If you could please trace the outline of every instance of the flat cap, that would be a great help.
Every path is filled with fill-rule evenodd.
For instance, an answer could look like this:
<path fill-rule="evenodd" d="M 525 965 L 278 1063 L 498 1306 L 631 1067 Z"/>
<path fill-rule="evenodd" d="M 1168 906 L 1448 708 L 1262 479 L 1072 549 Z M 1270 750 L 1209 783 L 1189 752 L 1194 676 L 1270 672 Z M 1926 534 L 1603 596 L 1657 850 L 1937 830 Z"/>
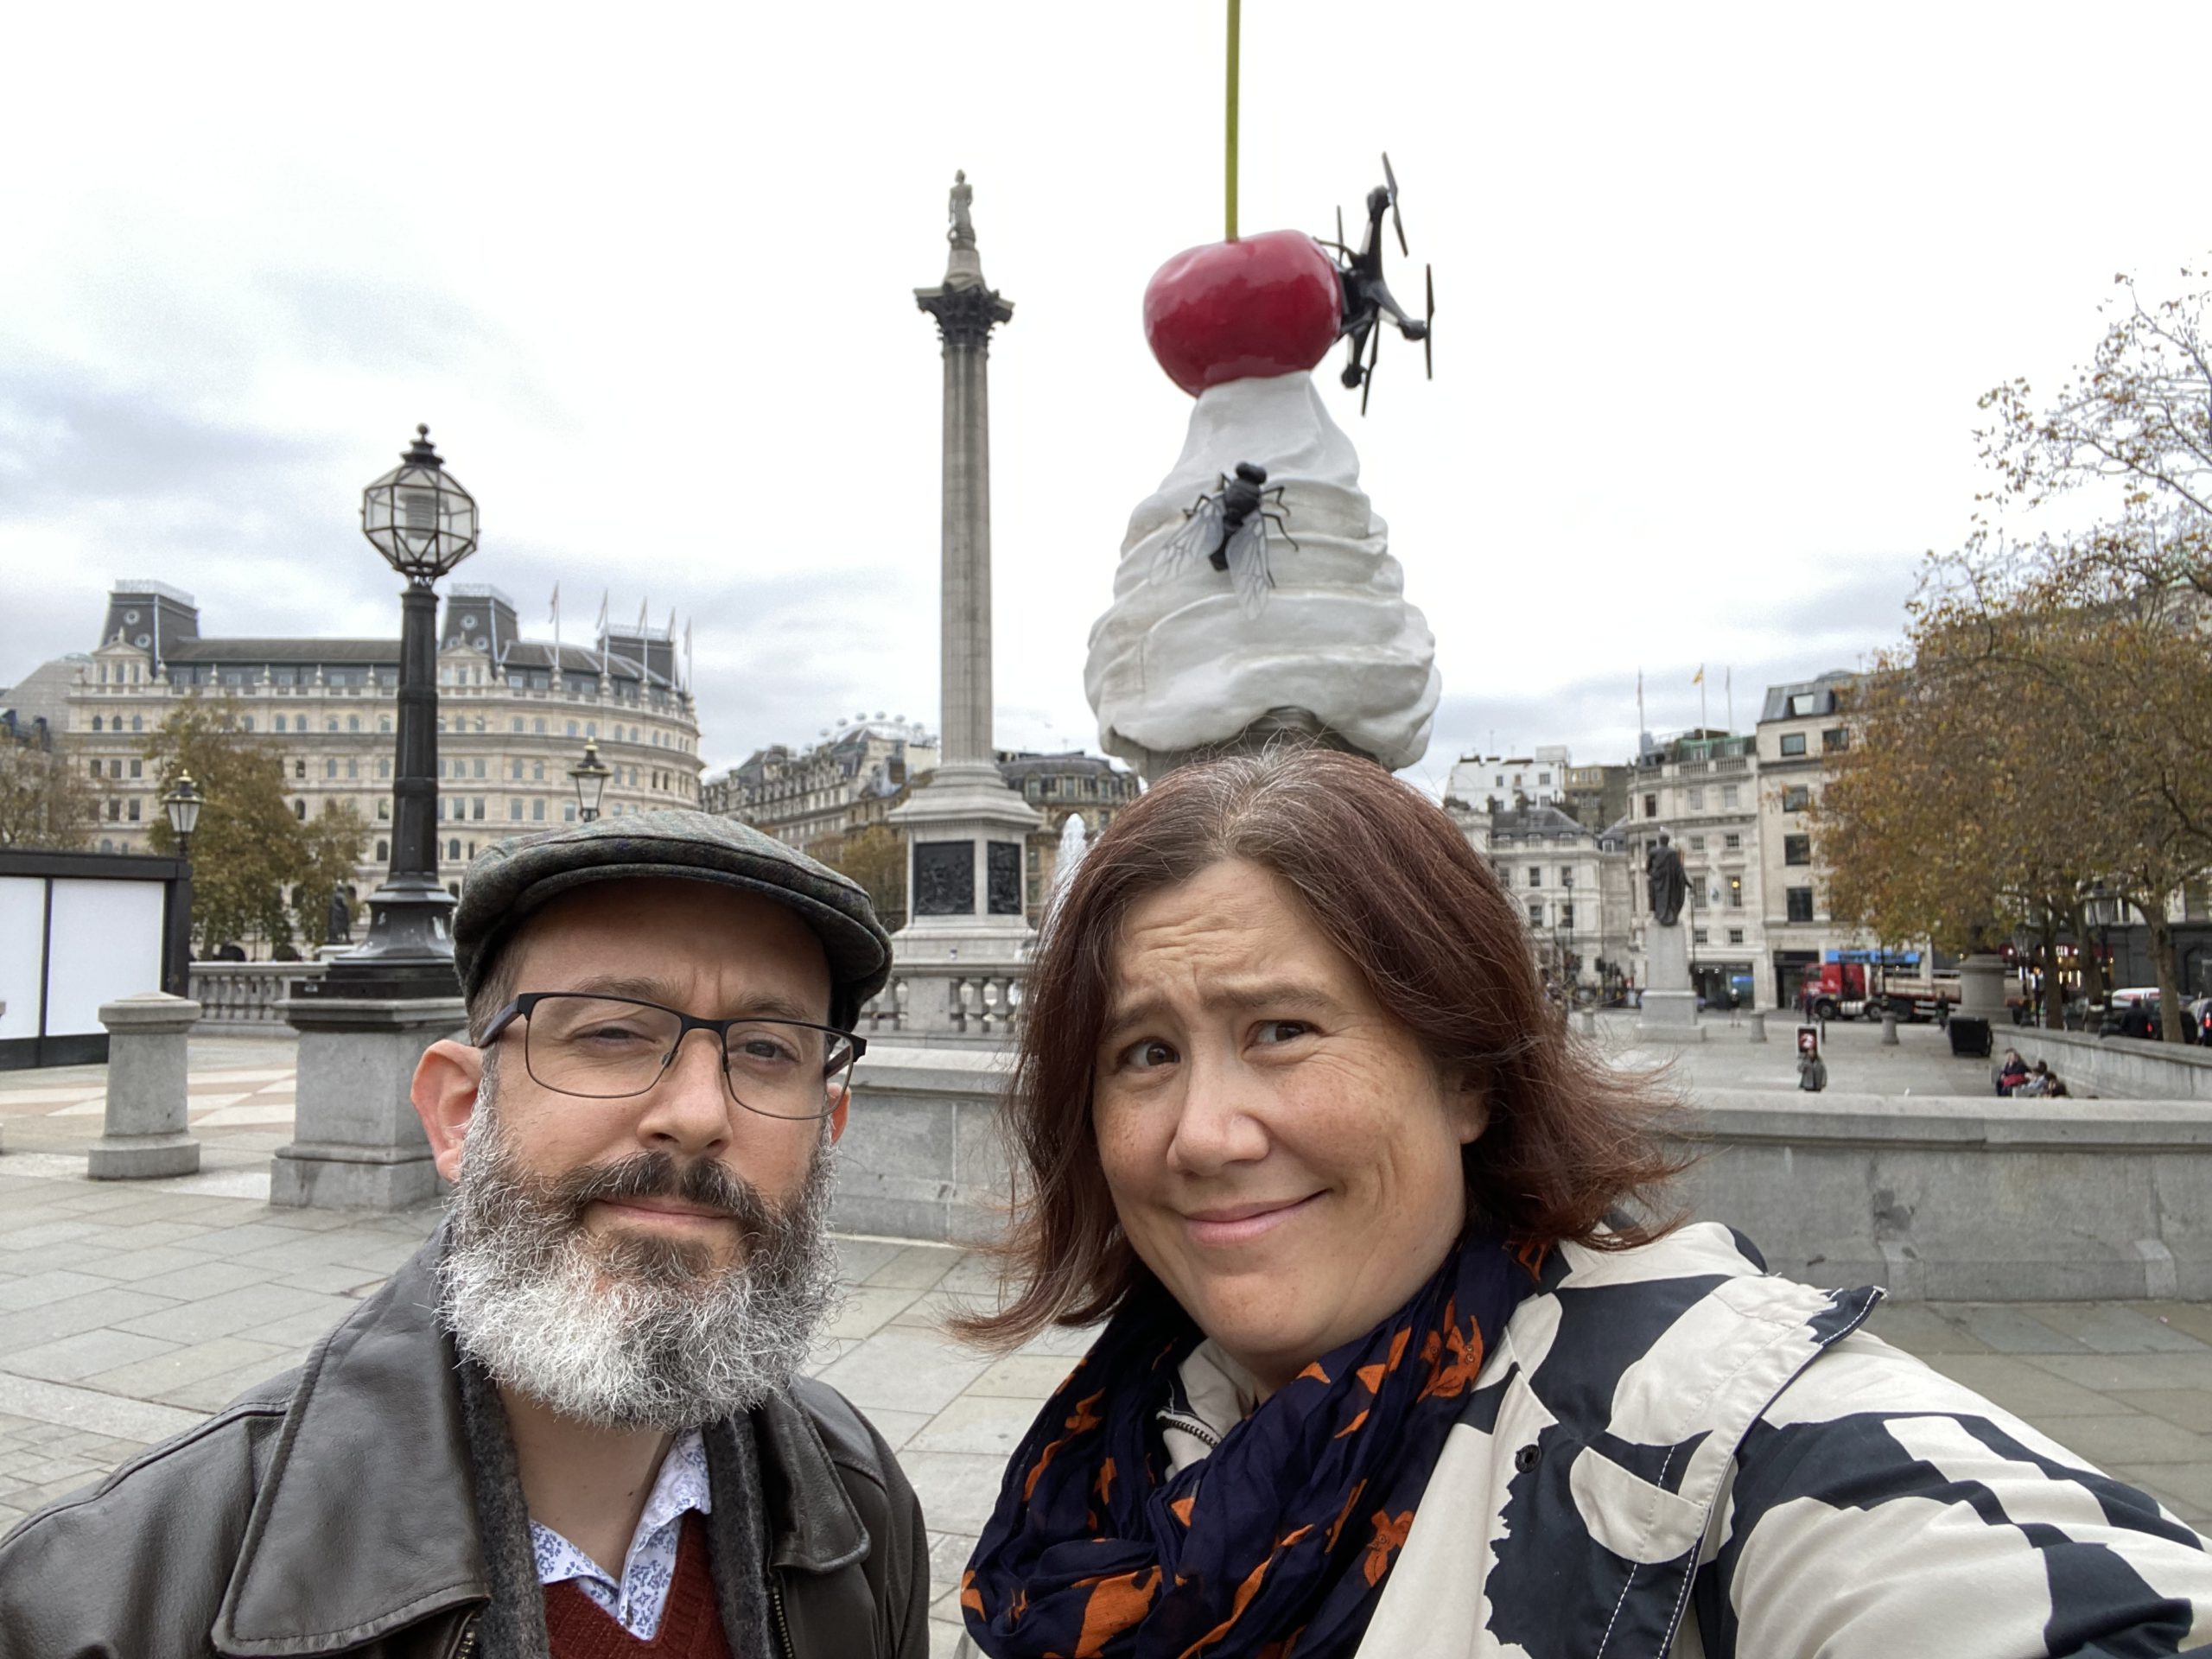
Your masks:
<path fill-rule="evenodd" d="M 891 944 L 863 889 L 850 878 L 736 819 L 690 810 L 670 809 L 621 815 L 496 842 L 470 862 L 452 922 L 455 961 L 464 995 L 474 996 L 504 938 L 529 914 L 563 892 L 601 881 L 647 878 L 691 879 L 736 887 L 783 903 L 798 913 L 822 941 L 832 977 L 832 1022 L 847 1024 L 889 978 Z"/>

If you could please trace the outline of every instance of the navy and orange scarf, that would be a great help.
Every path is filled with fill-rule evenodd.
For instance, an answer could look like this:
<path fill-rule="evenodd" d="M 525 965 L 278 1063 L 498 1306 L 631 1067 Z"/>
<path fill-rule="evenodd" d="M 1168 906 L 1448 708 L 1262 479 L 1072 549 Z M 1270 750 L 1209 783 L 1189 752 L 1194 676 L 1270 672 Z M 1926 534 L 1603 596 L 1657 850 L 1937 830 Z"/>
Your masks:
<path fill-rule="evenodd" d="M 1463 1240 L 1409 1303 L 1372 1331 L 1316 1361 L 1228 1433 L 1211 1454 L 1172 1477 L 1158 1420 L 1179 1366 L 1202 1338 L 1186 1314 L 1154 1284 L 1130 1298 L 1042 1412 L 1012 1459 L 998 1503 L 963 1578 L 960 1599 L 969 1632 L 992 1659 L 1325 1659 L 1356 1649 L 1412 1522 L 1432 1470 L 1498 1331 L 1534 1282 L 1538 1254 L 1475 1235 Z"/>

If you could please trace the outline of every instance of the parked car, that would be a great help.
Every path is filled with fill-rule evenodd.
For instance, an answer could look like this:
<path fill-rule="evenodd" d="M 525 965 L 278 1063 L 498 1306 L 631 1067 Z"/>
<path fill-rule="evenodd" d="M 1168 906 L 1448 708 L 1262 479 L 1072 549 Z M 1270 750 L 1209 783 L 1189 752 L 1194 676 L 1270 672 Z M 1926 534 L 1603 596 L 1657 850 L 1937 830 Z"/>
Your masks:
<path fill-rule="evenodd" d="M 2155 986 L 2115 989 L 2107 1000 L 2098 1030 L 2099 1037 L 2119 1036 L 2154 1040 L 2161 1037 L 2159 994 Z"/>

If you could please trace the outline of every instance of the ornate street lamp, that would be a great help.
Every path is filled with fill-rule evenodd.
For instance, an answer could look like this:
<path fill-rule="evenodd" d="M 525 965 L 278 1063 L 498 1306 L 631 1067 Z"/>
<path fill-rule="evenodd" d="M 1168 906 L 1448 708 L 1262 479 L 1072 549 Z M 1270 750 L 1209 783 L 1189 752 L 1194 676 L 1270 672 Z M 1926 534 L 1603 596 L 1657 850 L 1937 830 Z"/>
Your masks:
<path fill-rule="evenodd" d="M 164 988 L 179 996 L 189 995 L 193 893 L 189 847 L 205 799 L 188 771 L 181 771 L 160 800 L 177 843 L 177 857 L 182 868 L 175 898 L 175 909 L 169 919 Z"/>
<path fill-rule="evenodd" d="M 589 823 L 599 818 L 604 791 L 613 771 L 599 759 L 595 739 L 588 739 L 582 760 L 569 769 L 568 773 L 575 785 L 578 799 L 580 821 Z"/>
<path fill-rule="evenodd" d="M 408 584 L 404 594 L 391 851 L 386 878 L 369 899 L 370 920 L 364 942 L 334 961 L 321 982 L 302 982 L 295 995 L 364 998 L 443 997 L 457 992 L 449 918 L 453 899 L 438 880 L 435 831 L 437 755 L 435 664 L 436 582 L 474 550 L 479 535 L 474 499 L 450 475 L 428 438 L 428 426 L 417 426 L 417 436 L 397 467 L 370 484 L 362 493 L 361 522 L 364 535 Z"/>

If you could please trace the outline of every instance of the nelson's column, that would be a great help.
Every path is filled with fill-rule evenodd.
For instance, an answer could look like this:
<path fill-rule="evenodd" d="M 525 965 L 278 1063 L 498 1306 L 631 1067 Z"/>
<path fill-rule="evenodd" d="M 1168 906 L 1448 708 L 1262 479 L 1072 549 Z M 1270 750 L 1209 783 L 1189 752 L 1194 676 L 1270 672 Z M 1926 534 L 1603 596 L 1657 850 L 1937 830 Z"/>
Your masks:
<path fill-rule="evenodd" d="M 958 173 L 950 197 L 950 257 L 942 283 L 914 292 L 918 306 L 938 321 L 944 365 L 941 639 L 942 746 L 938 766 L 890 817 L 907 841 L 909 919 L 894 940 L 895 958 L 902 964 L 957 963 L 961 971 L 1014 970 L 1029 932 L 1023 904 L 1025 836 L 1042 824 L 1042 817 L 1005 784 L 995 765 L 993 734 L 988 365 L 990 331 L 1013 315 L 1014 306 L 985 283 L 969 211 L 973 190 Z M 934 1024 L 933 1010 L 920 1009 L 925 1024 Z"/>

